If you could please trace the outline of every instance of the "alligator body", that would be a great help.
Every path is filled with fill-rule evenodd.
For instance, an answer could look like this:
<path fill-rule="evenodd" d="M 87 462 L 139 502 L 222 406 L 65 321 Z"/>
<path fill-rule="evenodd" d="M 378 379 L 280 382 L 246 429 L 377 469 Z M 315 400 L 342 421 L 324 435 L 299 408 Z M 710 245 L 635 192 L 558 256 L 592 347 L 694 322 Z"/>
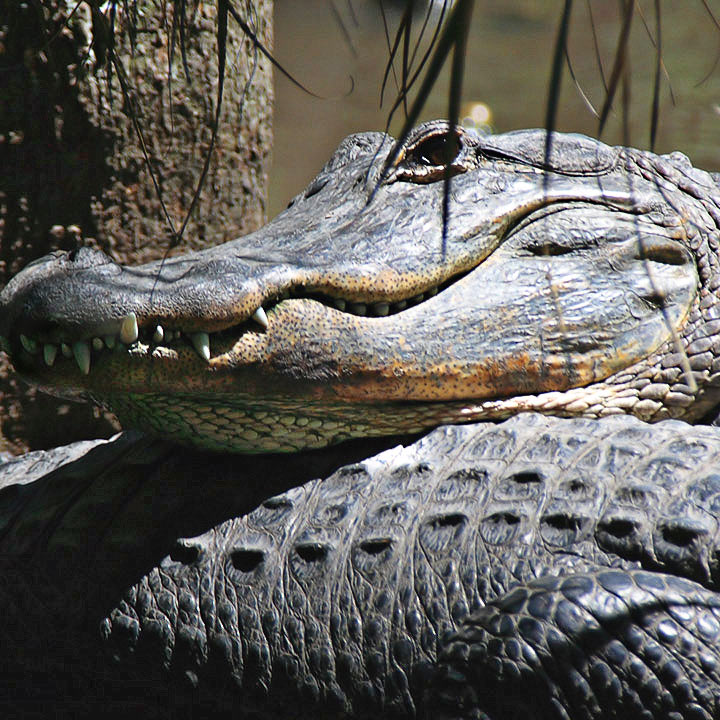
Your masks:
<path fill-rule="evenodd" d="M 243 465 L 224 457 L 132 437 L 33 454 L 1 467 L 3 613 L 0 617 L 0 668 L 18 708 L 24 691 L 47 715 L 143 717 L 452 718 L 714 718 L 720 711 L 720 431 L 669 420 L 653 426 L 627 416 L 592 420 L 523 415 L 503 423 L 444 427 L 409 447 L 398 446 L 272 497 L 290 474 L 299 480 L 327 470 L 328 451 L 285 457 L 258 456 Z"/>
<path fill-rule="evenodd" d="M 543 130 L 482 137 L 435 122 L 418 127 L 393 161 L 391 138 L 377 133 L 350 136 L 292 207 L 259 232 L 203 252 L 136 268 L 121 267 L 101 253 L 83 250 L 39 260 L 11 281 L 0 296 L 0 335 L 17 368 L 42 387 L 67 395 L 89 397 L 113 409 L 124 424 L 209 448 L 244 452 L 285 451 L 326 445 L 352 437 L 415 432 L 445 423 L 501 418 L 526 410 L 594 417 L 627 411 L 652 422 L 667 417 L 698 419 L 718 403 L 718 227 L 720 195 L 714 177 L 695 168 L 679 153 L 663 157 L 627 148 L 612 148 L 583 136 L 557 135 L 547 164 Z M 443 241 L 443 163 L 449 151 L 452 195 L 446 237 Z"/>
<path fill-rule="evenodd" d="M 136 269 L 85 249 L 40 260 L 21 273 L 0 293 L 0 337 L 18 370 L 51 392 L 96 400 L 114 409 L 125 423 L 202 449 L 175 447 L 136 435 L 29 456 L 7 465 L 0 495 L 2 597 L 2 676 L 42 712 L 166 716 L 310 717 L 625 718 L 711 718 L 720 716 L 719 431 L 664 418 L 698 421 L 717 407 L 720 382 L 718 231 L 720 197 L 715 179 L 677 154 L 665 157 L 559 134 L 548 162 L 542 131 L 484 137 L 433 123 L 419 127 L 393 159 L 388 136 L 367 133 L 347 139 L 306 192 L 263 231 L 211 250 Z M 505 423 L 442 427 L 415 445 L 396 449 L 386 436 L 457 422 L 502 418 L 520 412 Z M 447 233 L 443 239 L 443 164 L 449 153 L 452 192 Z M 303 451 L 287 456 L 235 457 L 206 451 Z M 350 452 L 360 459 L 373 447 L 386 452 L 330 474 Z M 526 414 L 532 410 L 577 417 L 565 420 Z M 353 445 L 321 448 L 353 437 L 369 438 Z"/>

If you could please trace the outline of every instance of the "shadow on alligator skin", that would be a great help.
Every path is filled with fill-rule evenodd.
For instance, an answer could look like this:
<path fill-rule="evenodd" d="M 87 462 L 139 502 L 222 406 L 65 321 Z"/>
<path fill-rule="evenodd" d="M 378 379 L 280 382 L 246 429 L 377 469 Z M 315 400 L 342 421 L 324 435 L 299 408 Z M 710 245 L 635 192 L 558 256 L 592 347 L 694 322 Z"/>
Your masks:
<path fill-rule="evenodd" d="M 1 668 L 5 689 L 0 700 L 5 715 L 25 717 L 31 707 L 42 717 L 64 712 L 73 717 L 82 712 L 94 717 L 101 708 L 104 716 L 115 688 L 119 713 L 160 691 L 148 679 L 136 695 L 121 680 L 123 668 L 105 664 L 107 644 L 101 642 L 101 622 L 126 590 L 155 568 L 174 562 L 193 564 L 199 550 L 182 539 L 209 532 L 212 527 L 248 513 L 269 497 L 331 472 L 344 463 L 397 443 L 400 438 L 352 442 L 322 451 L 310 451 L 290 456 L 264 456 L 230 457 L 184 448 L 128 431 L 108 441 L 88 441 L 46 451 L 38 451 L 0 464 L 0 585 L 3 618 L 0 622 Z M 164 704 L 158 695 L 155 699 L 158 709 Z M 95 675 L 104 666 L 106 677 Z M 137 687 L 139 676 L 129 682 Z"/>
<path fill-rule="evenodd" d="M 720 512 L 720 432 L 669 420 L 651 427 L 626 415 L 598 420 L 563 420 L 523 414 L 504 423 L 440 428 L 421 440 L 338 469 L 338 458 L 363 457 L 360 445 L 290 456 L 223 457 L 171 446 L 133 434 L 31 454 L 0 466 L 1 571 L 0 668 L 6 686 L 4 716 L 77 717 L 324 717 L 621 718 L 712 718 L 720 711 L 720 571 L 718 523 Z"/>

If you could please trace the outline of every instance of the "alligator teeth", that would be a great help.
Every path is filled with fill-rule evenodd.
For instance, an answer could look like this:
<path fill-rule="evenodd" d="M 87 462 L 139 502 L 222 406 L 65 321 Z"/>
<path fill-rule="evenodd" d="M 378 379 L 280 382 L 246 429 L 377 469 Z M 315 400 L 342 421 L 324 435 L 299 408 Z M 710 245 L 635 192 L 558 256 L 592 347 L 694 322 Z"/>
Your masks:
<path fill-rule="evenodd" d="M 131 311 L 122 321 L 120 332 L 120 340 L 127 345 L 134 343 L 138 340 L 139 332 L 137 320 L 135 313 Z"/>
<path fill-rule="evenodd" d="M 337 297 L 334 301 L 335 307 L 339 310 L 344 311 L 346 307 L 346 301 L 342 299 L 338 298 Z"/>
<path fill-rule="evenodd" d="M 409 302 L 416 304 L 418 304 L 424 300 L 424 296 L 422 293 L 410 298 Z"/>
<path fill-rule="evenodd" d="M 72 344 L 72 351 L 79 368 L 83 374 L 88 375 L 90 370 L 91 357 L 89 344 L 85 341 L 77 341 Z"/>
<path fill-rule="evenodd" d="M 33 339 L 21 334 L 20 337 L 20 341 L 24 349 L 29 353 L 34 354 L 38 352 L 38 343 Z"/>
<path fill-rule="evenodd" d="M 426 291 L 425 296 L 428 298 L 432 297 L 436 295 L 437 295 L 439 288 L 436 286 Z"/>
<path fill-rule="evenodd" d="M 61 350 L 62 354 L 65 358 L 69 358 L 72 357 L 72 350 L 69 345 L 65 343 L 61 343 Z"/>
<path fill-rule="evenodd" d="M 407 301 L 403 300 L 394 304 L 394 308 L 396 311 L 400 311 L 404 310 L 407 306 Z"/>
<path fill-rule="evenodd" d="M 263 306 L 259 306 L 252 316 L 252 319 L 260 325 L 265 329 L 269 328 L 268 327 L 268 319 L 266 313 L 262 307 Z"/>
<path fill-rule="evenodd" d="M 116 339 L 114 335 L 108 335 L 103 338 L 106 346 L 110 349 L 112 350 L 115 346 L 116 343 Z"/>
<path fill-rule="evenodd" d="M 362 316 L 366 315 L 367 309 L 366 304 L 362 303 L 349 303 L 348 309 L 351 313 Z"/>
<path fill-rule="evenodd" d="M 375 303 L 372 307 L 373 313 L 377 316 L 387 316 L 389 312 L 389 303 L 385 302 L 381 302 L 379 303 Z"/>
<path fill-rule="evenodd" d="M 208 362 L 210 359 L 210 353 L 209 334 L 206 332 L 197 332 L 189 335 L 191 341 L 195 349 L 200 356 Z"/>
<path fill-rule="evenodd" d="M 104 344 L 102 339 L 98 337 L 96 337 L 92 339 L 92 346 L 96 351 L 100 351 L 104 349 Z"/>
<path fill-rule="evenodd" d="M 161 325 L 157 325 L 152 338 L 153 342 L 157 344 L 161 343 L 163 341 L 165 333 L 163 328 Z"/>
<path fill-rule="evenodd" d="M 46 364 L 51 367 L 54 363 L 57 355 L 58 349 L 56 345 L 50 344 L 45 344 L 43 347 L 43 357 Z"/>

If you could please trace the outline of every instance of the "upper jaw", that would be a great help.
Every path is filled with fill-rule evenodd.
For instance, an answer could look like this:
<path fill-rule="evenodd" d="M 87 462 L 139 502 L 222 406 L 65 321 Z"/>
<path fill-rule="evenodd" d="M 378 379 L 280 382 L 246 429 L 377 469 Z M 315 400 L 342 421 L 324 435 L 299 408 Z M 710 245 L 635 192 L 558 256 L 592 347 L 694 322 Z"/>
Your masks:
<path fill-rule="evenodd" d="M 536 209 L 550 203 L 577 198 L 577 180 L 555 180 L 546 187 L 534 176 L 490 167 L 453 178 L 454 205 L 449 220 L 447 245 L 443 245 L 442 184 L 420 185 L 398 181 L 395 171 L 376 189 L 373 183 L 390 147 L 381 135 L 367 153 L 319 177 L 288 209 L 265 228 L 245 238 L 206 251 L 136 268 L 123 267 L 98 251 L 85 250 L 46 258 L 33 264 L 13 279 L 0 295 L 0 338 L 13 354 L 34 354 L 52 362 L 66 345 L 72 353 L 77 342 L 80 370 L 86 371 L 85 349 L 159 337 L 187 336 L 201 357 L 207 359 L 206 336 L 240 325 L 262 330 L 268 309 L 288 296 L 311 297 L 348 313 L 381 317 L 411 307 L 481 263 L 497 246 L 509 227 Z M 612 188 L 589 183 L 583 193 L 613 203 Z M 627 200 L 619 190 L 614 201 L 623 204 Z M 471 151 L 466 152 L 468 164 L 475 163 Z M 382 208 L 398 208 L 389 214 Z"/>

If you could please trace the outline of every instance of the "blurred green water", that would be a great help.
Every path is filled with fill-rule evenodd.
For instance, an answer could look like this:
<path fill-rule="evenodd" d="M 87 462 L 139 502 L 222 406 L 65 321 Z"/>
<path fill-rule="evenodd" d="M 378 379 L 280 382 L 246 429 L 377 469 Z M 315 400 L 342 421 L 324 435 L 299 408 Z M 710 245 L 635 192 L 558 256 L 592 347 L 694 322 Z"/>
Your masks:
<path fill-rule="evenodd" d="M 353 131 L 384 129 L 395 88 L 391 81 L 384 108 L 379 107 L 380 85 L 388 53 L 378 3 L 367 0 L 336 0 L 336 7 L 352 40 L 349 46 L 331 10 L 329 0 L 276 0 L 275 54 L 294 75 L 325 100 L 309 96 L 276 75 L 276 100 L 274 162 L 271 180 L 269 216 L 277 214 L 294 194 L 302 190 L 343 138 Z M 528 0 L 476 0 L 471 30 L 463 95 L 465 101 L 481 101 L 491 108 L 493 127 L 498 131 L 543 125 L 552 53 L 562 2 L 532 2 Z M 663 77 L 657 151 L 682 150 L 701 168 L 720 169 L 720 64 L 701 85 L 697 85 L 712 70 L 720 49 L 720 34 L 699 0 L 663 1 L 662 38 L 664 64 L 670 79 Z M 655 50 L 639 14 L 634 17 L 630 45 L 631 90 L 630 143 L 643 148 L 649 145 L 650 108 L 654 78 Z M 569 45 L 573 69 L 585 93 L 599 110 L 603 97 L 603 86 L 596 59 L 587 4 L 576 1 Z M 597 136 L 597 120 L 589 111 L 566 69 L 559 113 L 559 129 Z M 605 76 L 609 76 L 620 26 L 617 1 L 591 0 Z M 447 116 L 447 72 L 425 108 L 423 119 Z M 623 139 L 619 101 L 602 139 L 619 144 Z M 638 3 L 653 36 L 656 32 L 652 1 Z M 710 0 L 716 15 L 720 15 L 720 3 Z M 675 106 L 671 105 L 670 85 L 675 95 Z M 398 130 L 400 115 L 390 130 Z M 352 76 L 355 88 L 348 95 Z"/>

